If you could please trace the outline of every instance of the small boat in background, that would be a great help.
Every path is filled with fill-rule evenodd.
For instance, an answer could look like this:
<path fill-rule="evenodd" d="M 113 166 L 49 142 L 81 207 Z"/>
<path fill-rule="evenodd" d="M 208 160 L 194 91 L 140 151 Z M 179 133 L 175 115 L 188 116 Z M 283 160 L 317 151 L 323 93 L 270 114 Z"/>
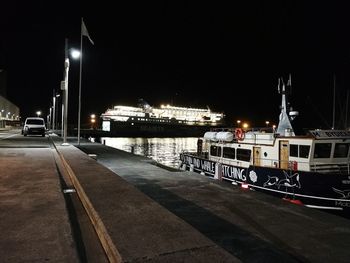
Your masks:
<path fill-rule="evenodd" d="M 349 160 L 350 132 L 346 130 L 309 130 L 306 134 L 300 135 L 295 134 L 292 124 L 293 119 L 299 114 L 295 111 L 291 111 L 287 99 L 288 91 L 292 85 L 289 79 L 287 86 L 282 82 L 282 89 L 278 89 L 282 97 L 281 110 L 277 129 L 266 130 L 260 129 L 245 130 L 241 128 L 211 131 L 206 132 L 203 137 L 198 139 L 197 152 L 184 152 L 180 154 L 181 168 L 193 171 L 230 182 L 235 185 L 271 194 L 298 204 L 302 204 L 308 207 L 320 209 L 350 211 L 350 164 Z"/>

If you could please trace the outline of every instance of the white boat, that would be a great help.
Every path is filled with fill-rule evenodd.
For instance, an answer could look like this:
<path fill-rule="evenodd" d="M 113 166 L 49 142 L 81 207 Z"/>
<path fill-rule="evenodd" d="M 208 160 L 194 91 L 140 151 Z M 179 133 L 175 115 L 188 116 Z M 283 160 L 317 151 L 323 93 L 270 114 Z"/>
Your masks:
<path fill-rule="evenodd" d="M 309 130 L 305 135 L 296 135 L 291 122 L 299 113 L 290 110 L 287 101 L 288 89 L 290 85 L 283 85 L 279 91 L 282 96 L 281 112 L 277 129 L 269 131 L 263 130 L 245 130 L 240 128 L 206 132 L 203 137 L 198 139 L 198 148 L 196 153 L 185 152 L 180 154 L 182 168 L 200 173 L 219 179 L 231 182 L 232 184 L 272 194 L 298 204 L 302 204 L 309 207 L 322 209 L 350 211 L 350 167 L 349 162 L 350 132 L 346 130 Z"/>
<path fill-rule="evenodd" d="M 224 120 L 224 114 L 222 113 L 212 111 L 208 108 L 197 108 L 179 107 L 168 105 L 162 105 L 158 108 L 152 107 L 143 100 L 137 107 L 120 105 L 116 105 L 111 109 L 107 109 L 106 112 L 101 115 L 102 123 L 102 130 L 116 136 L 141 136 L 145 137 L 150 136 L 198 136 L 209 128 L 212 127 L 222 127 Z"/>

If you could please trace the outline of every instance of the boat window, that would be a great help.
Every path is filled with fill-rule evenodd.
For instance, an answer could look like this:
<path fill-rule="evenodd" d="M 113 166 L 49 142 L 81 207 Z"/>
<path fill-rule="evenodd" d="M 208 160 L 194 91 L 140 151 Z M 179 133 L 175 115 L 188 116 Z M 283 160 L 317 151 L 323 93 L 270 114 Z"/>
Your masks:
<path fill-rule="evenodd" d="M 299 157 L 302 158 L 309 158 L 310 146 L 308 145 L 299 145 Z"/>
<path fill-rule="evenodd" d="M 299 156 L 298 151 L 298 145 L 292 144 L 290 144 L 290 156 L 294 157 L 298 157 Z"/>
<path fill-rule="evenodd" d="M 223 147 L 223 157 L 226 158 L 235 159 L 235 148 L 227 147 Z"/>
<path fill-rule="evenodd" d="M 216 146 L 212 145 L 210 148 L 210 152 L 211 156 L 217 156 L 221 157 L 221 147 Z"/>
<path fill-rule="evenodd" d="M 330 158 L 331 150 L 332 143 L 316 143 L 315 146 L 314 154 L 314 158 Z"/>
<path fill-rule="evenodd" d="M 346 158 L 348 155 L 349 148 L 349 144 L 347 143 L 336 143 L 335 146 L 334 154 L 334 158 Z"/>
<path fill-rule="evenodd" d="M 251 150 L 245 149 L 237 149 L 237 160 L 246 161 L 248 161 L 249 162 L 251 158 Z"/>
<path fill-rule="evenodd" d="M 292 157 L 309 158 L 310 146 L 308 145 L 300 145 L 290 144 L 290 149 L 289 147 L 290 152 L 290 156 Z"/>

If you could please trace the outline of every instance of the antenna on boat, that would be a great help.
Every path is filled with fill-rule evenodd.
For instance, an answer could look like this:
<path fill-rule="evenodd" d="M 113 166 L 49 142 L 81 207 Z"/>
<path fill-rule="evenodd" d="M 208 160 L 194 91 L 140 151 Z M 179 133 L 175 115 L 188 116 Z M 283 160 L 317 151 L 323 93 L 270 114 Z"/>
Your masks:
<path fill-rule="evenodd" d="M 335 126 L 335 105 L 336 89 L 336 76 L 337 75 L 333 74 L 333 111 L 332 126 L 332 130 L 334 130 Z"/>
<path fill-rule="evenodd" d="M 287 87 L 289 87 L 289 94 L 293 93 L 292 92 L 291 76 L 291 74 L 289 74 L 289 78 L 287 83 Z"/>
<path fill-rule="evenodd" d="M 288 90 L 286 90 L 286 86 L 283 81 L 283 78 L 279 78 L 279 84 L 278 86 L 279 94 L 282 94 L 281 111 L 279 118 L 279 123 L 277 129 L 277 133 L 281 135 L 288 136 L 295 136 L 295 134 L 293 128 L 291 124 L 291 120 L 292 120 L 298 115 L 298 111 L 289 111 L 289 105 L 287 99 L 287 95 L 290 94 L 291 86 L 291 77 L 289 74 L 289 79 L 287 83 Z M 282 91 L 280 88 L 280 82 L 282 82 Z"/>

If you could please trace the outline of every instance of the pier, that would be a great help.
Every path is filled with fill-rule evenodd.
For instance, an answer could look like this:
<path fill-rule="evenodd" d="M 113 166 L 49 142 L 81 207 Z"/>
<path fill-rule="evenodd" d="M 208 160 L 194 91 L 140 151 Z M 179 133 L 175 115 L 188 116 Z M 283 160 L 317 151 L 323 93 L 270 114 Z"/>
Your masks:
<path fill-rule="evenodd" d="M 1 235 L 0 240 L 1 262 L 162 262 L 348 262 L 350 257 L 350 220 L 339 216 L 293 204 L 261 193 L 241 188 L 191 172 L 164 167 L 150 159 L 115 149 L 102 144 L 82 141 L 78 147 L 75 138 L 68 138 L 69 146 L 62 146 L 62 139 L 53 133 L 44 137 L 23 137 L 18 130 L 0 132 Z"/>

